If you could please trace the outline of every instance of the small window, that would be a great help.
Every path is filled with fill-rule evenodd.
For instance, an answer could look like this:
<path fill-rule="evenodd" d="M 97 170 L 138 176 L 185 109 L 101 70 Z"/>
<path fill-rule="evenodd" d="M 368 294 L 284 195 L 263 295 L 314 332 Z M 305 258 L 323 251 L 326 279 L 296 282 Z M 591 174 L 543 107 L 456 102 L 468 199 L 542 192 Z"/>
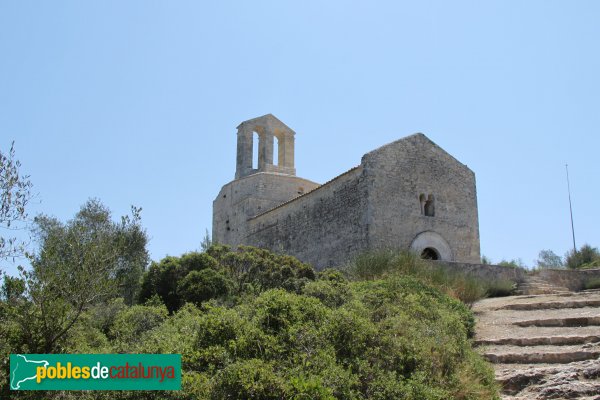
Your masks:
<path fill-rule="evenodd" d="M 259 167 L 259 155 L 260 153 L 259 148 L 260 144 L 260 140 L 258 132 L 253 132 L 252 153 L 253 154 L 252 159 L 252 168 L 254 169 L 258 169 Z"/>
<path fill-rule="evenodd" d="M 430 194 L 427 199 L 424 206 L 424 215 L 427 216 L 431 216 L 431 217 L 435 216 L 434 196 Z"/>
<path fill-rule="evenodd" d="M 278 166 L 280 161 L 279 159 L 280 149 L 279 138 L 276 136 L 274 136 L 273 160 L 273 164 L 274 166 Z"/>
<path fill-rule="evenodd" d="M 303 187 L 299 187 L 297 193 L 300 195 L 304 194 L 304 189 Z"/>

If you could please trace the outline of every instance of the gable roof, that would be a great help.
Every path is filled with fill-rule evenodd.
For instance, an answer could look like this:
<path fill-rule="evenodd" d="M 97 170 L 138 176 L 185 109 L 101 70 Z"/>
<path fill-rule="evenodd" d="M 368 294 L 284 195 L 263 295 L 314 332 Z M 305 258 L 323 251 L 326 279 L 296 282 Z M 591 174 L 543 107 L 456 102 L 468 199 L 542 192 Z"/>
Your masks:
<path fill-rule="evenodd" d="M 269 128 L 283 130 L 291 132 L 292 134 L 296 133 L 289 127 L 271 113 L 259 117 L 253 118 L 249 120 L 244 121 L 236 128 L 238 129 L 245 125 L 261 125 L 269 127 Z"/>
<path fill-rule="evenodd" d="M 418 132 L 402 138 L 381 146 L 363 155 L 363 159 L 373 156 L 380 152 L 385 150 L 390 147 L 393 147 L 404 142 L 419 142 L 427 145 L 439 152 L 443 154 L 451 159 L 455 162 L 465 167 L 470 170 L 467 165 L 461 162 L 453 156 L 422 133 Z"/>

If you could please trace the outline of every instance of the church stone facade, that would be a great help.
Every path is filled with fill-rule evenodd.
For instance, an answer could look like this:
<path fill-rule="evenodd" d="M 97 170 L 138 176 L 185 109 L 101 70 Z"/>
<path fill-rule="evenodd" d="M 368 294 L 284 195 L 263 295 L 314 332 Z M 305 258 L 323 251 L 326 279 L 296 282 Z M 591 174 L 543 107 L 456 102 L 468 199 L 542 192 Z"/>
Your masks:
<path fill-rule="evenodd" d="M 377 249 L 410 249 L 425 258 L 466 263 L 480 263 L 480 254 L 476 187 L 474 173 L 422 134 L 414 134 L 383 146 L 364 155 L 359 165 L 321 185 L 295 175 L 294 154 L 295 132 L 271 114 L 240 123 L 237 135 L 237 162 L 235 179 L 224 186 L 213 203 L 213 240 L 221 244 L 254 246 L 292 255 L 319 268 L 341 266 L 361 252 Z M 258 135 L 258 165 L 253 165 L 253 135 Z M 275 150 L 278 158 L 274 163 Z"/>

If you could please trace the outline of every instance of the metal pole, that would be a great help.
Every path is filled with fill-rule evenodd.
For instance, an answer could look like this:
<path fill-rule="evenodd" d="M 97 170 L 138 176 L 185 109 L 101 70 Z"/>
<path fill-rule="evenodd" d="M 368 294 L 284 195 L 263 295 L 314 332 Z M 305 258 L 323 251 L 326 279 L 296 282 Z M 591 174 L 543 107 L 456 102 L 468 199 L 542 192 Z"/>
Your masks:
<path fill-rule="evenodd" d="M 574 253 L 576 253 L 577 252 L 576 247 L 573 218 L 572 207 L 572 206 L 570 190 L 570 186 L 568 168 L 568 164 L 565 164 L 566 170 L 568 188 L 569 202 L 570 209 L 570 213 L 572 232 L 573 243 Z"/>

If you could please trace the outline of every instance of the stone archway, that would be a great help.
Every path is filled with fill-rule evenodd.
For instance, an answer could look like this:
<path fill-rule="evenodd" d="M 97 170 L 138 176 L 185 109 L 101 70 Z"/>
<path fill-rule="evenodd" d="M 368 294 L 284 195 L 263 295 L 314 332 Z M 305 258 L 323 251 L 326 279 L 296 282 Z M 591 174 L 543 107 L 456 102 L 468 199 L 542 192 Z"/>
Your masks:
<path fill-rule="evenodd" d="M 434 248 L 430 247 L 426 247 L 421 253 L 421 257 L 422 259 L 433 260 L 438 260 L 440 259 L 440 255 L 438 251 Z"/>
<path fill-rule="evenodd" d="M 426 231 L 418 234 L 413 240 L 409 249 L 422 257 L 421 258 L 434 260 L 453 261 L 453 255 L 450 247 L 447 241 L 442 236 L 435 232 L 431 231 Z"/>

